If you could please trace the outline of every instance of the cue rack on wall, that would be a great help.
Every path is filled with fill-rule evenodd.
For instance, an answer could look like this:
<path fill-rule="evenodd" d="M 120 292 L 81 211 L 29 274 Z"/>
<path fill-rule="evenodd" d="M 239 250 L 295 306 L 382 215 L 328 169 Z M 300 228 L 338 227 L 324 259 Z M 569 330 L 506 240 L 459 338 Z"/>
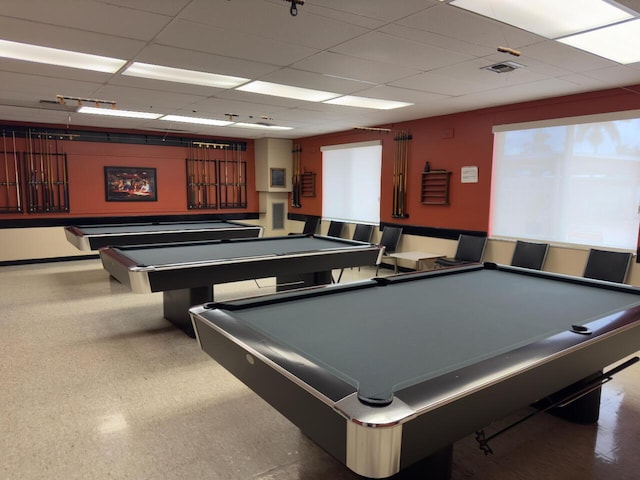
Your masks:
<path fill-rule="evenodd" d="M 217 208 L 218 186 L 216 160 L 212 158 L 213 155 L 214 145 L 193 142 L 189 149 L 189 155 L 186 161 L 187 175 L 188 209 L 213 209 Z"/>
<path fill-rule="evenodd" d="M 228 144 L 193 142 L 189 148 L 189 156 L 186 160 L 187 174 L 188 209 L 246 208 L 247 204 L 246 161 L 242 160 L 242 144 Z"/>
<path fill-rule="evenodd" d="M 15 132 L 8 133 L 3 131 L 0 159 L 0 213 L 50 213 L 69 212 L 69 188 L 66 155 L 59 146 L 57 138 L 44 132 L 33 133 L 30 129 L 26 137 L 26 151 L 21 153 L 17 152 Z"/>

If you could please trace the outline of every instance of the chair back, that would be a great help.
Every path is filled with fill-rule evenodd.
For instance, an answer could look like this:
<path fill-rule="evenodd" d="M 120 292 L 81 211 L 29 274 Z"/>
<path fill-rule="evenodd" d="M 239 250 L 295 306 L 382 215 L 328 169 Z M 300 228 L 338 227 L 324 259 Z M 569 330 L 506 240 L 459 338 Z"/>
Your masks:
<path fill-rule="evenodd" d="M 373 225 L 361 224 L 356 224 L 355 230 L 353 236 L 352 240 L 368 243 L 370 243 L 373 231 Z"/>
<path fill-rule="evenodd" d="M 331 237 L 335 237 L 339 238 L 341 237 L 344 225 L 344 222 L 336 221 L 331 221 L 329 227 L 327 235 Z"/>
<path fill-rule="evenodd" d="M 397 249 L 403 229 L 400 227 L 384 227 L 379 245 L 385 247 L 385 254 L 392 253 Z"/>
<path fill-rule="evenodd" d="M 519 267 L 540 270 L 543 268 L 549 248 L 549 244 L 528 242 L 517 240 L 513 256 L 510 265 Z"/>
<path fill-rule="evenodd" d="M 461 234 L 459 237 L 455 258 L 457 260 L 461 260 L 467 262 L 480 262 L 484 252 L 487 240 L 487 237 L 474 236 Z"/>
<path fill-rule="evenodd" d="M 583 277 L 588 278 L 613 282 L 624 283 L 628 273 L 633 254 L 628 252 L 619 252 L 607 251 L 595 249 L 591 249 L 589 253 Z"/>
<path fill-rule="evenodd" d="M 316 234 L 320 225 L 321 217 L 310 216 L 305 220 L 305 223 L 302 234 Z"/>

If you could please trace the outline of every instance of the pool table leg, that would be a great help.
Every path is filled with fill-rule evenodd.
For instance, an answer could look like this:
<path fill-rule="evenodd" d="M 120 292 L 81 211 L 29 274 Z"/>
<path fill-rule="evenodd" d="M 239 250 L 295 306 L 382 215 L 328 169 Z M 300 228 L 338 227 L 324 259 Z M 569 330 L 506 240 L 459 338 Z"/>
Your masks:
<path fill-rule="evenodd" d="M 551 414 L 575 423 L 588 425 L 596 423 L 599 419 L 601 395 L 601 387 L 598 387 L 575 401 L 563 407 L 557 407 L 550 410 Z M 556 398 L 560 399 L 567 396 L 592 382 L 602 375 L 602 372 L 597 372 L 551 396 L 552 400 Z"/>
<path fill-rule="evenodd" d="M 389 478 L 389 480 L 413 480 L 418 479 L 441 480 L 450 480 L 452 472 L 453 456 L 453 444 L 445 447 L 425 458 L 410 466 Z"/>
<path fill-rule="evenodd" d="M 190 337 L 195 338 L 195 334 L 189 314 L 188 310 L 193 306 L 213 301 L 213 288 L 209 286 L 195 288 L 163 291 L 163 305 L 164 317 Z"/>

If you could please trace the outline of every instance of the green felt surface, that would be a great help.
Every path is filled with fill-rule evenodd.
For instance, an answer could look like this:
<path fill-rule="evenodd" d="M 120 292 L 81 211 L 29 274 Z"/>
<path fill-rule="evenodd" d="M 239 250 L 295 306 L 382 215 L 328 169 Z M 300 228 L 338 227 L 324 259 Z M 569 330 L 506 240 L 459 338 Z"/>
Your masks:
<path fill-rule="evenodd" d="M 492 270 L 478 270 L 464 273 L 304 299 L 234 312 L 244 322 L 268 337 L 325 367 L 344 380 L 358 387 L 362 396 L 374 398 L 386 398 L 390 392 L 471 364 L 569 329 L 574 324 L 583 324 L 638 302 L 638 295 Z"/>
<path fill-rule="evenodd" d="M 125 247 L 118 250 L 138 265 L 152 265 L 183 264 L 207 261 L 217 261 L 274 255 L 295 254 L 324 250 L 351 248 L 361 246 L 357 243 L 351 243 L 345 240 L 311 237 L 292 237 L 263 238 L 229 242 L 223 242 L 192 244 L 180 244 L 162 245 L 155 247 Z"/>

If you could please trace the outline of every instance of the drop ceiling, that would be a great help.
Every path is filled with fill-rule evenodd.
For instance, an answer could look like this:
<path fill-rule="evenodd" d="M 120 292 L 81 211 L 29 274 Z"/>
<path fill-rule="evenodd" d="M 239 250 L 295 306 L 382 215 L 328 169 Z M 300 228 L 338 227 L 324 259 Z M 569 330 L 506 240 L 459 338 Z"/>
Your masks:
<path fill-rule="evenodd" d="M 155 80 L 0 58 L 0 120 L 65 125 L 75 129 L 85 126 L 245 138 L 298 138 L 362 127 L 368 127 L 524 101 L 640 84 L 640 63 L 623 65 L 469 12 L 436 0 L 305 0 L 294 17 L 289 14 L 290 4 L 283 0 L 4 0 L 0 12 L 0 39 L 154 64 L 221 74 L 343 94 L 414 103 L 408 107 L 384 111 L 289 99 L 240 91 Z M 77 113 L 74 103 L 56 104 L 56 95 L 114 101 L 119 109 L 226 120 L 231 113 L 238 122 L 293 127 L 285 131 L 231 128 L 162 121 L 104 117 Z M 507 73 L 496 73 L 484 67 L 510 61 L 523 66 Z M 624 0 L 617 3 L 640 12 L 640 0 Z M 519 57 L 497 51 L 498 45 L 522 52 Z"/>

